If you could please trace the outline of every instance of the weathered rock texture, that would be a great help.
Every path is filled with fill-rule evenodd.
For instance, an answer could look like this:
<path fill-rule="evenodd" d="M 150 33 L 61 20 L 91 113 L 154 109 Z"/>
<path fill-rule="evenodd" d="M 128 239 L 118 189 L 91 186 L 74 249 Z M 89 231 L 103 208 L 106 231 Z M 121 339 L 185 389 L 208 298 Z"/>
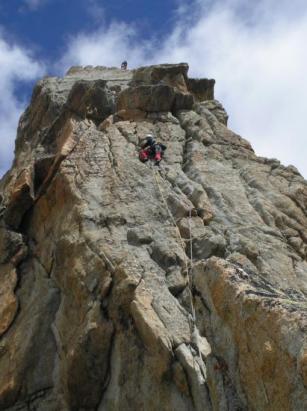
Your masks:
<path fill-rule="evenodd" d="M 295 410 L 307 409 L 306 297 L 307 293 L 307 184 L 294 167 L 284 167 L 276 160 L 257 157 L 248 142 L 227 128 L 227 114 L 213 96 L 213 80 L 192 80 L 187 77 L 188 65 L 181 64 L 148 67 L 126 72 L 102 67 L 72 68 L 64 78 L 45 78 L 37 84 L 29 107 L 20 119 L 14 165 L 1 181 L 0 271 L 0 409 L 8 411 L 26 410 L 45 411 L 90 411 Z M 138 146 L 147 132 L 152 132 L 168 147 L 160 174 L 138 160 Z M 196 313 L 196 328 L 192 322 L 191 293 Z M 188 273 L 190 251 L 192 242 L 192 270 Z"/>

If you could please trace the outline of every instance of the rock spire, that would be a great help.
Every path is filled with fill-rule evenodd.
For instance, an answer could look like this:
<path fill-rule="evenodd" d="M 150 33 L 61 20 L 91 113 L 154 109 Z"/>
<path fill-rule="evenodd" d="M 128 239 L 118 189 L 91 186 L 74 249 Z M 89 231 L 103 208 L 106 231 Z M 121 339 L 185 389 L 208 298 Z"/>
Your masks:
<path fill-rule="evenodd" d="M 247 141 L 227 128 L 228 115 L 214 96 L 214 79 L 189 79 L 187 63 L 144 67 L 134 70 L 100 67 L 72 67 L 63 78 L 43 78 L 35 87 L 30 105 L 20 119 L 16 140 L 15 159 L 11 169 L 0 182 L 0 406 L 2 411 L 121 411 L 302 410 L 307 408 L 307 303 L 307 183 L 293 166 L 285 167 L 277 160 L 258 157 Z M 138 160 L 139 144 L 148 132 L 168 147 L 160 171 Z"/>

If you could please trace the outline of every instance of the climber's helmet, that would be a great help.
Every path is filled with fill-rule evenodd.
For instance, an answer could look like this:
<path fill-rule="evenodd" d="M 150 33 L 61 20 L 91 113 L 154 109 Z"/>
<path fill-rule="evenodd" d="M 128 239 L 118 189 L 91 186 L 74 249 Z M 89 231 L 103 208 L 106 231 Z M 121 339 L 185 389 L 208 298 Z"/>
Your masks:
<path fill-rule="evenodd" d="M 149 133 L 147 134 L 146 134 L 145 138 L 148 144 L 152 145 L 156 144 L 155 143 L 154 135 L 150 133 Z"/>

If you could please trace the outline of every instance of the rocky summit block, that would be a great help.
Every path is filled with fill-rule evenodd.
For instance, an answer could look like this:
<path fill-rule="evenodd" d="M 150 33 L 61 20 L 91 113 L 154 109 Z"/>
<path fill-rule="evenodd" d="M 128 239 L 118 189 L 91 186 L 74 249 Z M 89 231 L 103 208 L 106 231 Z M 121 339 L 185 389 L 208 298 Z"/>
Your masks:
<path fill-rule="evenodd" d="M 124 109 L 136 109 L 148 112 L 162 112 L 160 111 L 171 112 L 183 109 L 191 109 L 194 103 L 194 99 L 192 95 L 188 93 L 182 93 L 165 84 L 159 84 L 155 85 L 141 85 L 128 88 L 119 95 L 117 107 L 118 111 Z"/>
<path fill-rule="evenodd" d="M 69 94 L 67 104 L 68 108 L 78 115 L 84 118 L 89 118 L 99 122 L 103 121 L 104 119 L 115 111 L 115 97 L 111 90 L 108 89 L 106 80 L 80 80 L 74 84 Z"/>
<path fill-rule="evenodd" d="M 182 92 L 187 92 L 188 73 L 189 67 L 187 63 L 182 63 L 178 64 L 165 64 L 150 66 L 142 67 L 135 70 L 133 74 L 133 78 L 131 84 L 149 83 L 150 84 L 158 84 L 162 82 L 176 88 Z"/>
<path fill-rule="evenodd" d="M 194 102 L 206 100 L 214 98 L 214 80 L 206 80 L 208 79 L 198 80 L 188 79 L 187 73 L 189 66 L 185 63 L 179 64 L 165 64 L 157 66 L 142 67 L 134 71 L 132 80 L 129 88 L 125 89 L 119 96 L 118 101 L 118 110 L 125 109 L 138 109 L 147 112 L 153 112 L 187 110 L 192 109 Z"/>
<path fill-rule="evenodd" d="M 307 409 L 307 183 L 293 166 L 285 167 L 279 161 L 256 156 L 249 142 L 227 128 L 227 112 L 214 97 L 214 80 L 188 78 L 188 64 L 164 65 L 125 70 L 103 67 L 73 67 L 64 78 L 44 78 L 35 88 L 30 105 L 20 119 L 13 166 L 0 182 L 0 409 L 4 411 L 32 410 L 39 411 L 224 411 L 229 410 L 294 411 Z M 138 153 L 146 133 L 153 133 L 167 148 L 160 168 L 139 162 Z"/>

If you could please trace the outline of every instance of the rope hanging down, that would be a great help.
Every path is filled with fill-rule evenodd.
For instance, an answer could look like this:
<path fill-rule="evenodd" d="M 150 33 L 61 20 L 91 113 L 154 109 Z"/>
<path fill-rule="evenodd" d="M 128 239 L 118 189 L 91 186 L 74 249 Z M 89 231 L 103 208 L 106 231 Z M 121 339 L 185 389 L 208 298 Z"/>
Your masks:
<path fill-rule="evenodd" d="M 190 307 L 190 315 L 188 316 L 190 328 L 191 337 L 194 341 L 197 348 L 201 367 L 205 368 L 202 357 L 200 348 L 199 337 L 198 331 L 196 325 L 196 320 L 195 309 L 193 301 L 192 286 L 192 278 L 193 258 L 192 229 L 191 225 L 192 213 L 192 209 L 189 210 L 189 232 L 190 254 L 190 258 L 188 258 L 186 251 L 185 242 L 181 236 L 179 228 L 169 208 L 161 187 L 159 181 L 162 177 L 157 169 L 153 169 L 155 180 L 161 197 L 170 218 L 176 230 L 177 237 L 182 248 L 184 253 L 186 270 L 188 278 L 188 288 Z"/>
<path fill-rule="evenodd" d="M 190 259 L 187 258 L 185 243 L 182 237 L 178 226 L 169 208 L 161 187 L 159 181 L 161 178 L 160 174 L 158 170 L 154 169 L 154 175 L 159 192 L 165 207 L 172 222 L 176 230 L 176 234 L 184 253 L 184 259 L 186 271 L 188 278 L 188 287 L 189 291 L 190 301 L 191 314 L 193 322 L 195 322 L 195 311 L 193 301 L 192 290 L 191 292 L 192 285 L 191 280 L 192 262 L 192 258 Z M 191 231 L 191 221 L 190 223 L 191 215 L 191 208 L 189 211 L 189 218 L 190 240 L 190 254 L 192 249 L 192 244 L 191 240 L 192 236 Z M 192 254 L 189 255 L 192 257 Z"/>

